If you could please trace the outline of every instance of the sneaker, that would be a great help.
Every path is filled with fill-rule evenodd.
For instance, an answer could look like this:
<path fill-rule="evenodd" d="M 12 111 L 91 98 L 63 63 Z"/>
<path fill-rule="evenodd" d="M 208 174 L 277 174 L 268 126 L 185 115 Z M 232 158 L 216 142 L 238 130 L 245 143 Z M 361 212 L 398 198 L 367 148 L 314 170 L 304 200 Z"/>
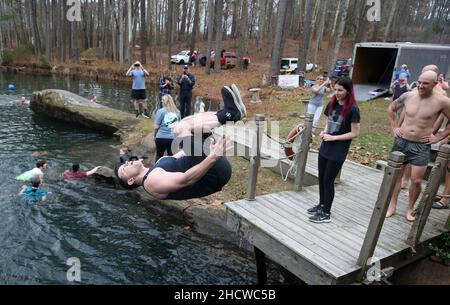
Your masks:
<path fill-rule="evenodd" d="M 236 97 L 237 103 L 238 101 L 238 106 L 243 114 L 243 118 L 246 117 L 247 117 L 247 112 L 246 107 L 241 96 L 240 92 L 238 88 L 234 83 L 233 85 L 232 83 L 231 88 Z"/>
<path fill-rule="evenodd" d="M 150 117 L 148 115 L 144 114 L 141 115 L 146 119 L 150 119 Z"/>
<path fill-rule="evenodd" d="M 229 87 L 225 86 L 224 86 L 221 91 L 224 103 L 224 109 L 228 112 L 226 113 L 227 117 L 227 121 L 229 117 L 231 117 L 230 121 L 235 121 L 235 122 L 240 120 L 244 117 L 244 113 L 242 112 L 238 106 L 237 98 L 236 97 L 234 93 Z"/>
<path fill-rule="evenodd" d="M 310 221 L 314 223 L 327 223 L 331 222 L 331 218 L 329 213 L 326 213 L 322 211 L 320 211 L 315 215 L 309 218 L 309 222 Z"/>
<path fill-rule="evenodd" d="M 318 212 L 322 210 L 321 207 L 321 205 L 316 205 L 318 206 L 314 206 L 314 207 L 307 210 L 307 213 L 313 215 L 317 214 Z"/>

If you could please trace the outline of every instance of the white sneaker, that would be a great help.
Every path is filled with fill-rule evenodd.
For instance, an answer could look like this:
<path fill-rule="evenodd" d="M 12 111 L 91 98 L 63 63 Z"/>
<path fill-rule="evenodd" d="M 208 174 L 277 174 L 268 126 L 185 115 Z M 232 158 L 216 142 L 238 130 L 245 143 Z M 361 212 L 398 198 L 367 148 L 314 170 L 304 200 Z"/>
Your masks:
<path fill-rule="evenodd" d="M 231 88 L 235 95 L 238 103 L 238 106 L 240 106 L 240 109 L 243 113 L 245 118 L 246 116 L 247 118 L 247 114 L 246 107 L 241 96 L 240 92 L 238 88 L 234 83 L 233 85 L 232 83 Z"/>
<path fill-rule="evenodd" d="M 141 115 L 146 119 L 150 119 L 150 117 L 144 114 Z"/>

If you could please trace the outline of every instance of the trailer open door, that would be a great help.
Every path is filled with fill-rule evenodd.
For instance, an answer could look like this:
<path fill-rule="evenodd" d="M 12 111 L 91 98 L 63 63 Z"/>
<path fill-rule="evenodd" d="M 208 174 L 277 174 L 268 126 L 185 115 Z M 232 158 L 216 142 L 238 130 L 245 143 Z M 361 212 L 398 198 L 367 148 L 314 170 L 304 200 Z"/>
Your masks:
<path fill-rule="evenodd" d="M 366 47 L 357 46 L 355 48 L 355 52 L 352 73 L 352 78 L 354 85 L 356 98 L 361 101 L 365 101 L 376 98 L 385 94 L 388 92 L 394 73 L 395 68 L 398 64 L 397 62 L 398 48 Z"/>

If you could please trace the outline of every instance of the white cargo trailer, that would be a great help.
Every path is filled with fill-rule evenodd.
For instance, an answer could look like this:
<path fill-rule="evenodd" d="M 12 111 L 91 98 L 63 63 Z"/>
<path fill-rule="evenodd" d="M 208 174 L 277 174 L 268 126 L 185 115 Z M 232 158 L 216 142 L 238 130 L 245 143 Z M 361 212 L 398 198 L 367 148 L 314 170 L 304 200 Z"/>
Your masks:
<path fill-rule="evenodd" d="M 357 99 L 361 101 L 366 101 L 377 97 L 387 92 L 395 76 L 396 69 L 400 70 L 403 64 L 407 65 L 411 74 L 410 82 L 416 81 L 421 73 L 422 68 L 427 65 L 433 64 L 437 65 L 442 73 L 449 74 L 450 60 L 450 45 L 445 45 L 410 43 L 388 43 L 368 42 L 366 43 L 359 43 L 355 45 L 353 56 L 353 64 L 350 75 L 355 86 L 355 91 Z"/>

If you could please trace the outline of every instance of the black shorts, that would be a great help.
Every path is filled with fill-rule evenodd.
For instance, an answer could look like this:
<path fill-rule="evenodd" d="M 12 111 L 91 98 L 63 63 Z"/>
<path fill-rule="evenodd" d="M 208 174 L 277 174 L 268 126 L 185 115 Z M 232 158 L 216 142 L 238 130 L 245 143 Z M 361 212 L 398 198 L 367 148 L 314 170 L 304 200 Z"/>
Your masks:
<path fill-rule="evenodd" d="M 400 138 L 396 138 L 391 152 L 397 151 L 402 152 L 406 157 L 405 164 L 409 163 L 414 166 L 427 166 L 429 162 L 430 158 L 431 145 L 424 143 L 411 141 Z"/>
<path fill-rule="evenodd" d="M 145 100 L 146 98 L 146 90 L 144 89 L 133 89 L 131 94 L 131 98 L 134 100 Z"/>

